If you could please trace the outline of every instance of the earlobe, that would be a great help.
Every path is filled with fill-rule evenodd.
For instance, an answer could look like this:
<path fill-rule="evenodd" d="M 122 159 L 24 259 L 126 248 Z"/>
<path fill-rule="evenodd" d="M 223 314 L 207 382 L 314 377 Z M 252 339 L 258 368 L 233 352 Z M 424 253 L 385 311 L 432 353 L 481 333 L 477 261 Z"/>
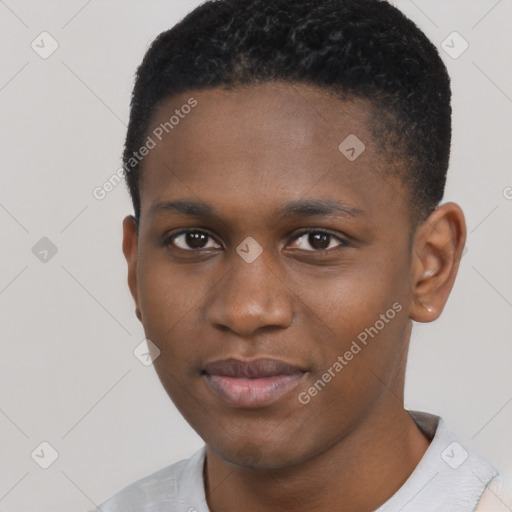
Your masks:
<path fill-rule="evenodd" d="M 137 258 L 138 244 L 137 221 L 134 216 L 129 215 L 123 221 L 123 239 L 122 248 L 128 267 L 128 285 L 136 306 L 135 312 L 138 319 L 142 322 L 142 317 L 138 302 L 137 285 Z"/>
<path fill-rule="evenodd" d="M 454 203 L 447 203 L 438 207 L 418 229 L 413 244 L 412 285 L 412 301 L 410 311 L 410 318 L 418 322 L 431 322 L 438 318 L 442 312 L 447 301 L 455 280 L 466 238 L 466 228 L 464 215 L 459 206 Z"/>

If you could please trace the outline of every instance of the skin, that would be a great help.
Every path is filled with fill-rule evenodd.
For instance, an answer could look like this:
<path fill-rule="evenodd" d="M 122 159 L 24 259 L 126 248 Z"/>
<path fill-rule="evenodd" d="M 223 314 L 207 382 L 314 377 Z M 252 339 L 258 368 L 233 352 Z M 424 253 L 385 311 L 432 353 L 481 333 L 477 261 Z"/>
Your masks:
<path fill-rule="evenodd" d="M 128 265 L 128 281 L 145 334 L 162 350 L 154 365 L 161 382 L 178 409 L 206 443 L 207 456 L 204 473 L 207 501 L 211 511 L 341 510 L 355 512 L 372 511 L 392 496 L 410 475 L 430 444 L 403 407 L 404 374 L 412 321 L 431 322 L 440 316 L 454 282 L 466 235 L 463 212 L 455 203 L 440 205 L 425 222 L 413 227 L 408 191 L 398 179 L 385 171 L 399 164 L 387 161 L 370 132 L 370 106 L 362 100 L 341 100 L 317 88 L 298 84 L 269 83 L 228 90 L 216 89 L 190 92 L 167 100 L 155 114 L 155 127 L 193 96 L 199 103 L 144 160 L 139 227 L 131 215 L 123 220 L 123 249 Z M 253 410 L 229 406 L 209 389 L 200 373 L 205 363 L 230 357 L 246 360 L 264 356 L 281 359 L 306 371 L 298 386 L 273 404 Z M 396 302 L 403 308 L 308 404 L 300 404 L 297 394 L 308 390 L 366 328 L 372 326 Z M 291 200 L 335 200 L 356 212 L 279 217 L 276 212 Z M 219 218 L 210 218 L 154 208 L 160 202 L 179 200 L 199 201 L 212 206 Z M 337 148 L 350 133 L 364 142 L 366 150 L 352 163 Z M 259 258 L 248 264 L 235 250 L 250 235 L 264 249 Z M 179 228 L 192 228 L 210 234 L 199 246 L 187 244 L 186 236 L 171 237 Z M 302 231 L 309 228 L 332 234 L 323 246 Z"/>

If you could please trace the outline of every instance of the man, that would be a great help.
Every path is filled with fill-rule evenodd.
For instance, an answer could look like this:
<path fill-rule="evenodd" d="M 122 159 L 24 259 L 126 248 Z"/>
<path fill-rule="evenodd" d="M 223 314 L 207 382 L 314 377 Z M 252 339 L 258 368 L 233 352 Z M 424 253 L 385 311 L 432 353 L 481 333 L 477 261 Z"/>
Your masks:
<path fill-rule="evenodd" d="M 491 465 L 462 446 L 437 416 L 404 410 L 403 395 L 407 353 L 413 322 L 431 322 L 439 317 L 452 289 L 466 238 L 464 215 L 456 203 L 441 204 L 450 152 L 451 117 L 449 77 L 437 51 L 420 30 L 387 2 L 376 0 L 219 0 L 203 4 L 172 29 L 157 36 L 137 72 L 123 162 L 136 215 L 125 218 L 123 248 L 128 264 L 128 283 L 149 343 L 158 354 L 153 363 L 162 384 L 183 416 L 205 441 L 205 447 L 188 460 L 170 466 L 124 489 L 100 507 L 104 511 L 211 511 L 344 510 L 354 512 L 382 511 L 474 511 L 485 492 L 493 494 L 499 474 Z"/>

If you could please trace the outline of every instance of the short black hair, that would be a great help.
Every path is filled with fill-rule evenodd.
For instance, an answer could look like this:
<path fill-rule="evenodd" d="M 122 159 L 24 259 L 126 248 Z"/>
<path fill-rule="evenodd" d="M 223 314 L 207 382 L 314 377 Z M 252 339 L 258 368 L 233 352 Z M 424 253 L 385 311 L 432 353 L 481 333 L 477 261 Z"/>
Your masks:
<path fill-rule="evenodd" d="M 123 158 L 123 168 L 138 222 L 140 215 L 140 174 L 144 164 L 133 158 L 147 138 L 151 120 L 162 101 L 183 92 L 220 87 L 231 88 L 244 85 L 276 81 L 307 84 L 335 92 L 342 98 L 361 98 L 369 102 L 373 113 L 372 132 L 381 148 L 400 163 L 400 179 L 406 184 L 411 204 L 418 217 L 424 219 L 443 198 L 450 152 L 451 132 L 450 78 L 437 50 L 422 31 L 399 10 L 384 0 L 211 0 L 203 3 L 172 28 L 162 33 L 153 41 L 136 73 Z"/>

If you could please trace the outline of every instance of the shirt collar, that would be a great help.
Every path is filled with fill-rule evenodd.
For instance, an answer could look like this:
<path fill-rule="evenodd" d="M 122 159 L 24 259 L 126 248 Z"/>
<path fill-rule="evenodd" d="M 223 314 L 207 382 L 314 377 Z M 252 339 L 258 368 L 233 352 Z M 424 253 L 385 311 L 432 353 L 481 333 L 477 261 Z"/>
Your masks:
<path fill-rule="evenodd" d="M 399 490 L 374 512 L 437 512 L 473 510 L 489 481 L 498 474 L 495 468 L 483 459 L 467 450 L 447 428 L 441 417 L 417 411 L 408 411 L 417 425 L 431 442 L 429 447 L 414 471 Z M 188 461 L 178 483 L 178 493 L 182 512 L 210 512 L 206 502 L 203 473 L 207 447 L 203 446 Z"/>

